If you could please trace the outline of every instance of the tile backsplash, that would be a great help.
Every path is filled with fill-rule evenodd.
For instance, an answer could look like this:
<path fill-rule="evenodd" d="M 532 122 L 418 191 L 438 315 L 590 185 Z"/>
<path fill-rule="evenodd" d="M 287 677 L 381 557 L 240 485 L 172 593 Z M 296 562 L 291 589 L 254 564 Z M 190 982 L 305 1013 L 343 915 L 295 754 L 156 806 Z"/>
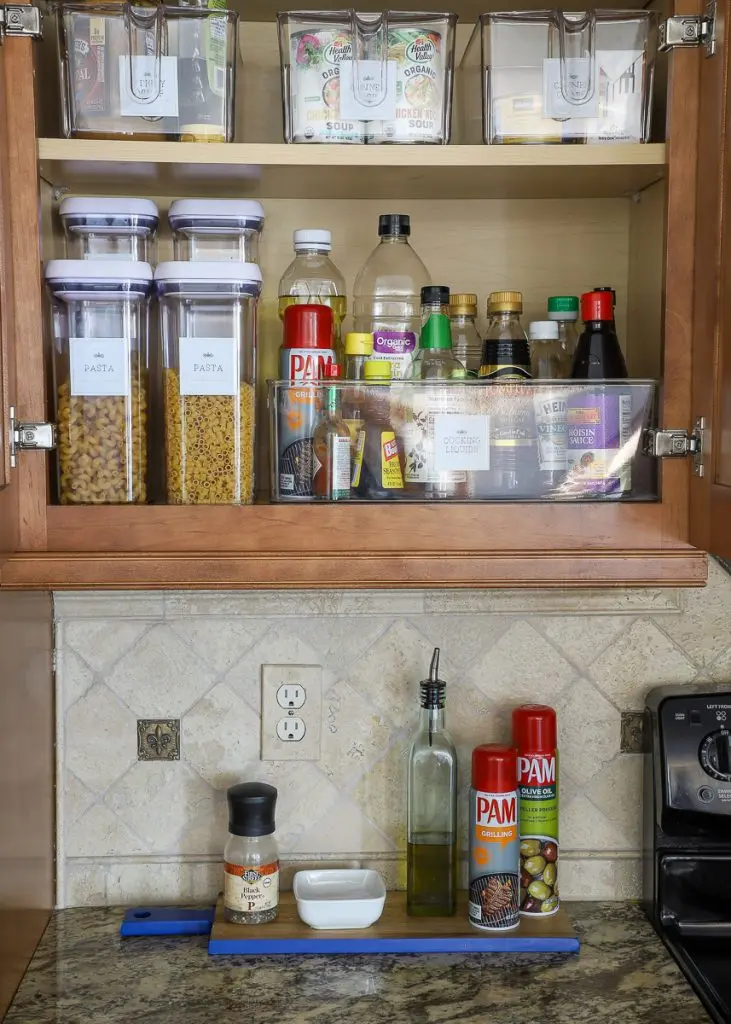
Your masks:
<path fill-rule="evenodd" d="M 219 889 L 227 819 L 225 789 L 234 782 L 257 778 L 278 786 L 278 834 L 286 878 L 298 864 L 320 862 L 377 866 L 392 887 L 404 883 L 405 769 L 409 738 L 417 716 L 418 681 L 426 675 L 433 645 L 442 647 L 441 673 L 448 683 L 447 721 L 463 765 L 461 811 L 464 820 L 471 748 L 478 743 L 507 739 L 510 707 L 532 699 L 552 704 L 559 711 L 561 771 L 562 894 L 567 897 L 618 898 L 639 895 L 641 755 L 621 752 L 621 711 L 640 711 L 646 691 L 654 685 L 698 681 L 721 683 L 731 679 L 731 577 L 712 561 L 706 590 L 478 591 L 77 593 L 54 595 L 57 631 L 58 905 L 63 906 L 211 898 Z M 260 761 L 261 664 L 314 664 L 322 666 L 322 735 L 319 761 Z M 140 759 L 143 745 L 162 751 L 163 735 L 179 723 L 179 759 Z"/>

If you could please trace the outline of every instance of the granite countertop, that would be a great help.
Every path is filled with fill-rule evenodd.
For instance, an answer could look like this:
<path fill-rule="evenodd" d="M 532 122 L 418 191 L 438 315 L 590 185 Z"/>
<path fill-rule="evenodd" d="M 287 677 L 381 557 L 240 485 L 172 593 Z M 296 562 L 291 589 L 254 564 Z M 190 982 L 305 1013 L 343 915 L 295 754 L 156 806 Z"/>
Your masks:
<path fill-rule="evenodd" d="M 641 911 L 634 903 L 566 903 L 582 939 L 581 954 L 516 954 L 245 957 L 207 956 L 206 938 L 118 938 L 121 909 L 69 909 L 55 913 L 6 1018 L 5 1024 L 288 1024 L 654 1024 L 705 1024 L 709 1018 Z"/>

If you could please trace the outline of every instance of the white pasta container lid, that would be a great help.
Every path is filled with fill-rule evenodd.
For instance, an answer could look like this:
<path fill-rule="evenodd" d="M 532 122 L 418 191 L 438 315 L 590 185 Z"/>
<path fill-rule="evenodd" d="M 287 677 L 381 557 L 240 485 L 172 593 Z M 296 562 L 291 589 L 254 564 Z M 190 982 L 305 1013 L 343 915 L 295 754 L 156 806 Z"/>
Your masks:
<path fill-rule="evenodd" d="M 238 199 L 180 199 L 172 202 L 169 209 L 168 218 L 170 226 L 174 231 L 184 228 L 204 228 L 236 227 L 242 230 L 250 229 L 261 233 L 265 217 L 264 210 L 259 201 Z"/>
<path fill-rule="evenodd" d="M 126 296 L 137 297 L 148 294 L 153 277 L 152 267 L 147 263 L 122 260 L 76 260 L 60 259 L 48 261 L 45 268 L 45 279 L 54 295 L 72 298 L 77 296 L 90 297 L 112 296 L 122 299 Z"/>
<path fill-rule="evenodd" d="M 63 222 L 68 226 L 105 226 L 123 230 L 127 228 L 134 232 L 141 227 L 147 231 L 156 229 L 159 221 L 159 212 L 155 203 L 150 199 L 109 197 L 72 197 L 62 200 L 59 209 L 59 214 Z"/>
<path fill-rule="evenodd" d="M 259 296 L 262 286 L 262 275 L 259 267 L 256 263 L 211 261 L 169 261 L 160 263 L 156 269 L 154 277 L 158 285 L 179 285 L 233 286 L 252 295 Z"/>

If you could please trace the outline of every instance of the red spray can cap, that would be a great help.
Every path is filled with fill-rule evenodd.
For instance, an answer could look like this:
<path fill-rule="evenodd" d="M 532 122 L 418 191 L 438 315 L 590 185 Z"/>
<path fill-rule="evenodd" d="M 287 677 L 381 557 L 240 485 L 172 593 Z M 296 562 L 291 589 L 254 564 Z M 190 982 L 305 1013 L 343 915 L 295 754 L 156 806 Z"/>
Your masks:
<path fill-rule="evenodd" d="M 283 321 L 283 348 L 318 348 L 327 349 L 331 348 L 333 332 L 333 312 L 328 305 L 314 304 L 295 304 L 285 307 Z"/>
<path fill-rule="evenodd" d="M 592 291 L 594 292 L 584 293 L 581 297 L 581 314 L 583 322 L 598 321 L 610 321 L 614 320 L 613 293 L 610 291 Z"/>
<path fill-rule="evenodd" d="M 516 791 L 518 783 L 517 752 L 514 747 L 494 744 L 485 744 L 475 747 L 472 754 L 472 787 L 476 790 L 489 793 L 502 793 Z"/>
<path fill-rule="evenodd" d="M 325 376 L 330 379 L 342 379 L 342 371 L 340 365 L 336 363 L 331 363 L 326 366 L 325 371 Z"/>
<path fill-rule="evenodd" d="M 557 726 L 555 710 L 549 706 L 536 704 L 527 704 L 514 709 L 512 715 L 513 740 L 519 752 L 526 752 L 538 754 L 550 755 L 555 752 L 557 745 Z"/>

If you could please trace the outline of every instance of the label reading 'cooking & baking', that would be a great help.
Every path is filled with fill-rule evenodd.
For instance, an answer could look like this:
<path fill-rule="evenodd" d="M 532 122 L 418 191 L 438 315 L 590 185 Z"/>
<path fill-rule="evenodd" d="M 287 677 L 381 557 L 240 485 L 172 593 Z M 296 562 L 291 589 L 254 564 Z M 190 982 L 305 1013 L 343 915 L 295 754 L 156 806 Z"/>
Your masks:
<path fill-rule="evenodd" d="M 278 905 L 279 893 L 279 862 L 275 861 L 268 864 L 252 867 L 225 862 L 224 891 L 224 904 L 227 909 L 248 913 L 253 913 L 273 909 Z"/>
<path fill-rule="evenodd" d="M 128 343 L 125 338 L 107 338 L 101 339 L 69 338 L 70 360 L 70 384 L 72 396 L 129 396 L 131 392 L 130 365 Z"/>
<path fill-rule="evenodd" d="M 238 345 L 235 339 L 188 338 L 180 337 L 180 395 L 222 395 L 233 396 L 238 394 L 239 386 Z"/>

